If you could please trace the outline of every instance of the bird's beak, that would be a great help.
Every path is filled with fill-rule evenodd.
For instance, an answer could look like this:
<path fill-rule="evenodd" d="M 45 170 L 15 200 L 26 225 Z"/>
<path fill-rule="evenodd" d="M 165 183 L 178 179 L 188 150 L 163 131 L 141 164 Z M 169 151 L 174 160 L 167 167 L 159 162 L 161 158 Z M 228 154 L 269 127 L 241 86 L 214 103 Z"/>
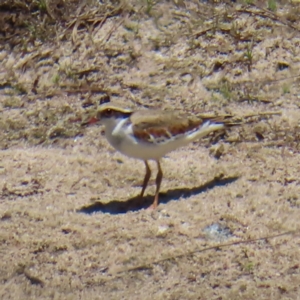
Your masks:
<path fill-rule="evenodd" d="M 82 122 L 81 126 L 89 126 L 94 124 L 98 122 L 99 121 L 97 117 L 94 116 L 86 121 Z"/>
<path fill-rule="evenodd" d="M 95 117 L 93 117 L 88 121 L 88 125 L 91 125 L 96 123 L 100 120 L 98 118 L 94 116 Z"/>

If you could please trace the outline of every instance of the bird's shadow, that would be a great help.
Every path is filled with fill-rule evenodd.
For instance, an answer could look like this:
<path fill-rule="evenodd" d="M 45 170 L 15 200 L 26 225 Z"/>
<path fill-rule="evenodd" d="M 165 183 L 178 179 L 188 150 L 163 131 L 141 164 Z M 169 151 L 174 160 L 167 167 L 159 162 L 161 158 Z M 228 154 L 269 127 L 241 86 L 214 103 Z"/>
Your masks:
<path fill-rule="evenodd" d="M 115 200 L 105 204 L 98 201 L 92 204 L 84 206 L 76 211 L 80 213 L 90 214 L 99 212 L 108 213 L 113 215 L 122 214 L 126 213 L 130 211 L 136 211 L 147 208 L 152 204 L 154 196 L 144 196 L 142 199 L 138 196 L 133 197 L 125 201 L 119 201 Z M 169 190 L 167 193 L 160 193 L 160 199 L 159 203 L 167 203 L 172 200 L 186 199 L 194 195 L 196 195 L 211 189 L 218 186 L 223 186 L 234 182 L 240 177 L 231 177 L 223 178 L 217 177 L 212 180 L 204 184 L 197 187 L 189 188 L 181 188 Z"/>

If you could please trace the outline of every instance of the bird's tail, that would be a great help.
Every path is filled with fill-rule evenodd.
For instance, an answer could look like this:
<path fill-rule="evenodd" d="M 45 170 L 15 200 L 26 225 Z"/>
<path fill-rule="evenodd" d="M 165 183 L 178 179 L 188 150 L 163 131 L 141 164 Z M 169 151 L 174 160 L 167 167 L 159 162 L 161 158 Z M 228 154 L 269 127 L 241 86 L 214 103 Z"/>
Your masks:
<path fill-rule="evenodd" d="M 221 120 L 213 118 L 205 118 L 207 119 L 203 119 L 203 123 L 202 124 L 197 130 L 190 133 L 187 138 L 189 141 L 193 141 L 204 137 L 213 132 L 221 130 L 225 128 L 224 122 L 221 121 Z"/>

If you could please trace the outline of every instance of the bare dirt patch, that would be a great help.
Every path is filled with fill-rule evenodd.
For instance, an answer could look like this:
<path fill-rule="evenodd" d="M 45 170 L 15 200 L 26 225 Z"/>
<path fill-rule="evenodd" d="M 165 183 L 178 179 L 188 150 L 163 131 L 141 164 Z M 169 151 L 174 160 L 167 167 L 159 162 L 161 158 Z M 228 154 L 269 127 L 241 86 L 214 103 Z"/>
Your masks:
<path fill-rule="evenodd" d="M 242 2 L 154 1 L 70 2 L 69 1 L 27 1 L 1 2 L 0 57 L 0 251 L 2 259 L 0 263 L 1 299 L 242 299 L 299 299 L 300 266 L 299 211 L 299 79 L 299 4 L 295 1 Z M 143 203 L 137 199 L 144 174 L 143 163 L 124 157 L 109 147 L 98 126 L 83 128 L 79 123 L 93 113 L 107 93 L 113 102 L 135 107 L 156 107 L 232 115 L 243 120 L 245 115 L 279 111 L 281 115 L 255 116 L 246 124 L 228 130 L 227 134 L 215 139 L 208 138 L 169 154 L 162 162 L 164 174 L 160 205 L 155 212 L 144 210 L 153 198 L 155 183 L 151 181 Z"/>

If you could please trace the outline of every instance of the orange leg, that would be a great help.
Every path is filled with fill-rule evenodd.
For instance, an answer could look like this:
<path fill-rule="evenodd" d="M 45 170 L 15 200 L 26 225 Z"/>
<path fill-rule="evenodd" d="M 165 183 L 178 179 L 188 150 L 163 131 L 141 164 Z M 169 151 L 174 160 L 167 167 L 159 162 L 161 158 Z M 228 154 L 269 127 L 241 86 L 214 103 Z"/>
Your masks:
<path fill-rule="evenodd" d="M 146 189 L 147 186 L 150 178 L 151 176 L 151 170 L 149 166 L 147 161 L 144 161 L 146 168 L 146 173 L 144 178 L 142 190 L 140 196 L 142 198 Z"/>
<path fill-rule="evenodd" d="M 158 171 L 156 179 L 156 191 L 153 204 L 152 204 L 150 208 L 156 209 L 158 205 L 159 197 L 159 193 L 162 180 L 163 176 L 162 170 L 159 161 L 155 161 L 157 162 Z"/>

